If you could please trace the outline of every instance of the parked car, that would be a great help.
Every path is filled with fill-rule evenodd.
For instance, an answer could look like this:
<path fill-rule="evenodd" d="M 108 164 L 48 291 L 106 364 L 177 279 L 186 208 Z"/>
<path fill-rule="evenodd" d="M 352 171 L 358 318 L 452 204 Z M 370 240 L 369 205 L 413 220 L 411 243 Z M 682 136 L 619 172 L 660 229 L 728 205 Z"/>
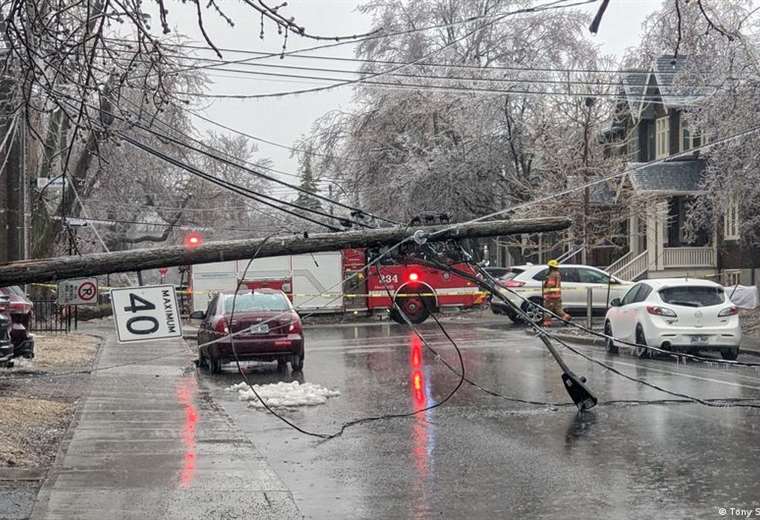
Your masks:
<path fill-rule="evenodd" d="M 507 267 L 485 267 L 482 269 L 491 276 L 495 278 L 499 278 L 511 272 L 511 268 Z"/>
<path fill-rule="evenodd" d="M 605 320 L 605 333 L 621 340 L 641 345 L 648 345 L 671 351 L 694 353 L 700 351 L 720 352 L 724 359 L 735 360 L 738 355 L 742 336 L 737 307 L 729 301 L 722 286 L 711 281 L 688 279 L 654 279 L 638 282 L 621 299 L 613 299 Z M 632 351 L 640 357 L 653 356 L 657 352 L 645 348 L 631 347 Z M 608 339 L 607 350 L 614 353 L 618 351 L 619 343 Z"/>
<path fill-rule="evenodd" d="M 0 295 L 6 296 L 9 301 L 7 312 L 10 316 L 10 338 L 13 344 L 14 350 L 14 357 L 34 358 L 34 336 L 29 332 L 31 324 L 33 309 L 33 303 L 27 297 L 23 290 L 19 286 L 0 287 Z"/>
<path fill-rule="evenodd" d="M 567 264 L 560 266 L 563 308 L 571 315 L 585 315 L 587 311 L 587 289 L 591 288 L 593 292 L 592 310 L 595 315 L 603 316 L 607 310 L 609 301 L 615 298 L 622 298 L 633 282 L 624 281 L 597 268 L 585 265 Z M 543 312 L 530 302 L 543 306 L 542 287 L 548 273 L 548 267 L 544 264 L 515 266 L 507 273 L 497 279 L 497 284 L 509 290 L 503 290 L 502 294 L 527 314 L 532 321 L 537 322 L 543 320 Z M 492 297 L 491 304 L 492 311 L 497 314 L 506 314 L 513 322 L 521 321 L 513 308 L 496 297 Z"/>
<path fill-rule="evenodd" d="M 10 303 L 9 297 L 0 294 L 0 367 L 9 367 L 13 366 L 14 348 L 10 338 L 11 319 L 8 310 Z"/>
<path fill-rule="evenodd" d="M 234 291 L 218 292 L 210 301 L 206 311 L 196 311 L 190 314 L 190 319 L 201 319 L 198 334 L 199 353 L 200 363 L 208 368 L 211 373 L 220 373 L 222 364 L 235 361 L 235 352 L 239 360 L 277 361 L 280 368 L 284 369 L 289 361 L 293 372 L 302 370 L 304 363 L 304 340 L 301 320 L 283 291 L 272 289 L 247 289 L 238 291 L 233 316 L 232 312 Z M 229 337 L 213 344 L 203 345 L 205 343 L 223 338 L 231 333 L 239 333 L 234 336 L 234 354 L 232 341 Z"/>

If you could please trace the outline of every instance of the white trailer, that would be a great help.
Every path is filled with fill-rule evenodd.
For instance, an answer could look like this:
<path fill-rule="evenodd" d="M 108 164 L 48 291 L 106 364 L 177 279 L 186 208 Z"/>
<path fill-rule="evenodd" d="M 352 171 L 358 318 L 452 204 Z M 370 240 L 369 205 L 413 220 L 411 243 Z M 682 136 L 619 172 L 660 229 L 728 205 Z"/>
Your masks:
<path fill-rule="evenodd" d="M 311 254 L 268 257 L 254 260 L 246 270 L 248 260 L 193 265 L 191 278 L 193 299 L 193 310 L 205 310 L 210 299 L 217 292 L 224 290 L 234 290 L 242 277 L 246 286 L 276 286 L 291 296 L 295 308 L 300 311 L 319 312 L 340 312 L 344 310 L 342 279 L 343 279 L 343 267 L 342 254 L 338 252 L 324 252 Z"/>

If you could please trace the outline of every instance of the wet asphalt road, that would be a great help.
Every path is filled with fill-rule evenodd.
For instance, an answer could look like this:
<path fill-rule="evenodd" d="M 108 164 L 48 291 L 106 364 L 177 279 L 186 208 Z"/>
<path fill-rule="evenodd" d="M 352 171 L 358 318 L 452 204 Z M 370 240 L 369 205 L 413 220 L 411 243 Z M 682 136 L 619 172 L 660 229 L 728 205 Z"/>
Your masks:
<path fill-rule="evenodd" d="M 242 380 L 231 364 L 219 378 L 202 374 L 213 394 L 257 446 L 292 493 L 306 518 L 647 518 L 741 518 L 729 508 L 760 509 L 760 410 L 744 408 L 709 408 L 696 404 L 603 404 L 580 416 L 572 406 L 525 405 L 489 395 L 466 384 L 444 406 L 410 417 L 363 424 L 347 430 L 342 437 L 324 442 L 299 434 L 268 413 L 249 408 L 223 387 Z M 343 394 L 321 406 L 285 411 L 284 415 L 307 430 L 331 433 L 353 418 L 412 411 L 440 401 L 459 381 L 404 326 L 381 324 L 369 326 L 324 326 L 308 329 L 305 370 L 298 379 L 337 389 Z M 447 328 L 462 350 L 468 377 L 504 396 L 551 403 L 569 403 L 557 365 L 538 340 L 519 328 L 491 323 L 447 322 Z M 667 359 L 640 360 L 626 353 L 612 357 L 598 347 L 584 346 L 580 349 L 630 375 L 675 391 L 705 398 L 760 398 L 760 371 L 698 363 L 680 364 Z M 571 369 L 584 376 L 600 401 L 617 400 L 654 401 L 671 397 L 629 381 L 563 350 Z M 419 328 L 446 361 L 459 364 L 453 348 L 432 322 Z M 252 382 L 293 381 L 293 373 L 279 373 L 271 363 L 247 366 Z"/>

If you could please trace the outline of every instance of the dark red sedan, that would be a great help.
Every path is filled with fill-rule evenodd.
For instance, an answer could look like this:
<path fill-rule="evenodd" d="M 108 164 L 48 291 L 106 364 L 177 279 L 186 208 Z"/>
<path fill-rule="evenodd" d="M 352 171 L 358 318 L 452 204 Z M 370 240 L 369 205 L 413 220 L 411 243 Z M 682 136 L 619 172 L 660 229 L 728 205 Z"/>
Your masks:
<path fill-rule="evenodd" d="M 234 291 L 222 292 L 213 297 L 206 311 L 196 311 L 189 316 L 193 319 L 201 319 L 198 335 L 200 365 L 207 367 L 211 373 L 220 373 L 222 364 L 235 361 L 235 352 L 240 361 L 256 360 L 261 361 L 277 361 L 280 368 L 284 369 L 289 361 L 294 372 L 302 370 L 304 362 L 304 341 L 302 323 L 288 298 L 282 291 L 273 289 L 239 290 L 235 302 L 234 315 L 232 314 Z M 234 354 L 232 340 L 228 335 L 234 334 Z"/>

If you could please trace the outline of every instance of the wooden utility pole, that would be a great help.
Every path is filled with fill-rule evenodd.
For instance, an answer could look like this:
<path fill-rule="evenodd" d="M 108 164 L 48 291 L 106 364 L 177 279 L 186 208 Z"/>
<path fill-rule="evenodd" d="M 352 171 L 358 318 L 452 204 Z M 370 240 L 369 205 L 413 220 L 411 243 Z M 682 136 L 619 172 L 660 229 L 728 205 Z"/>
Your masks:
<path fill-rule="evenodd" d="M 312 234 L 307 236 L 286 236 L 228 241 L 210 242 L 192 249 L 176 246 L 44 259 L 0 265 L 0 287 L 10 285 L 42 282 L 148 269 L 246 259 L 253 257 L 266 257 L 358 248 L 391 246 L 415 235 L 425 237 L 431 242 L 470 238 L 477 238 L 526 233 L 534 233 L 563 230 L 573 224 L 570 219 L 562 217 L 533 219 L 488 221 L 466 224 L 369 229 L 357 231 Z"/>

